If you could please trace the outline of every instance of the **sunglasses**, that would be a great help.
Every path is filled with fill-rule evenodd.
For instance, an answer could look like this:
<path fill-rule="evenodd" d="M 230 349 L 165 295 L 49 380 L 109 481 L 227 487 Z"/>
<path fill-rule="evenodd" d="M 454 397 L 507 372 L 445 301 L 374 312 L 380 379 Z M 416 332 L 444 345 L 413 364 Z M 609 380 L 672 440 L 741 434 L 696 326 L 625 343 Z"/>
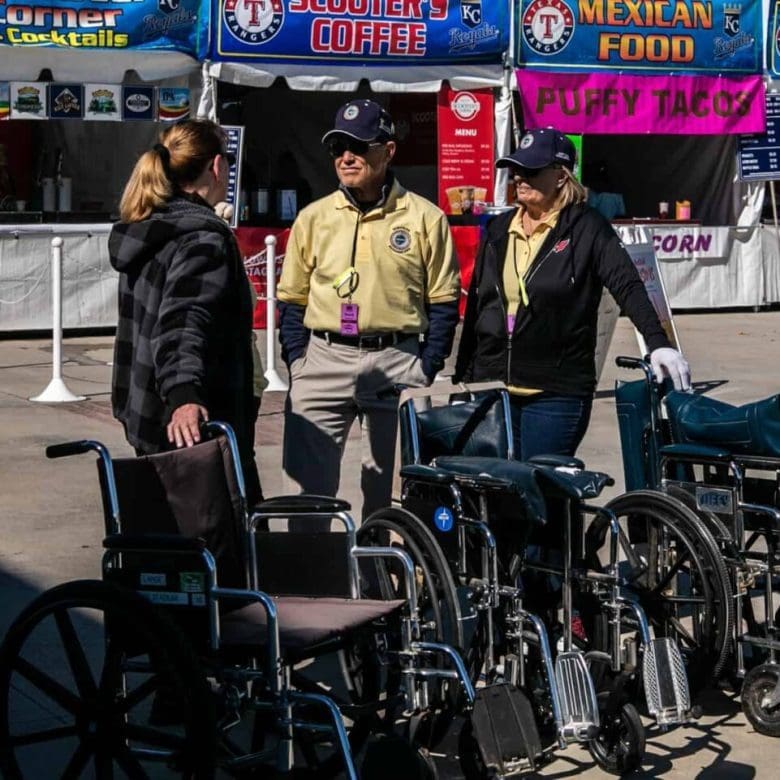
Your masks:
<path fill-rule="evenodd" d="M 332 158 L 336 159 L 342 156 L 348 151 L 357 156 L 364 156 L 372 149 L 386 145 L 381 142 L 367 142 L 356 139 L 339 139 L 330 142 L 328 145 L 328 151 Z"/>
<path fill-rule="evenodd" d="M 516 166 L 512 168 L 512 179 L 515 183 L 519 183 L 522 181 L 529 181 L 535 179 L 546 170 L 547 170 L 549 166 L 538 169 L 530 169 Z"/>

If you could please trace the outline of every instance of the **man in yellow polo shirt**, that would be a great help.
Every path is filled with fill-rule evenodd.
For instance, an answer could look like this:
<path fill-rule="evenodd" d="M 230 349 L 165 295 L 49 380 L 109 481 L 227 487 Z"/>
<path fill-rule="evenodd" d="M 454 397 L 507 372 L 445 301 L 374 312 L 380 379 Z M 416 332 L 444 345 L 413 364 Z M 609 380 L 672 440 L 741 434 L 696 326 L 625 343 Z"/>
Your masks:
<path fill-rule="evenodd" d="M 375 102 L 363 99 L 349 102 L 337 111 L 334 127 L 322 139 L 334 161 L 339 189 L 302 210 L 291 228 L 279 287 L 281 352 L 290 370 L 291 386 L 285 411 L 284 470 L 308 493 L 336 495 L 346 437 L 356 417 L 362 428 L 362 465 L 363 517 L 390 504 L 397 424 L 397 398 L 376 396 L 394 383 L 417 387 L 430 384 L 449 354 L 458 317 L 459 271 L 449 226 L 443 212 L 427 200 L 404 189 L 389 168 L 396 150 L 394 123 L 388 113 Z"/>

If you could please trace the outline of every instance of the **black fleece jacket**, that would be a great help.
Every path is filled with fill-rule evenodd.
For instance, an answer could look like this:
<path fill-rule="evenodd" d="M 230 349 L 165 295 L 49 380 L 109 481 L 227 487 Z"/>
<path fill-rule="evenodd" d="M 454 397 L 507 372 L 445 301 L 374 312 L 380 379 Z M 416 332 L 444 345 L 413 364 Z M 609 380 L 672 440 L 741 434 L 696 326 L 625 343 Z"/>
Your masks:
<path fill-rule="evenodd" d="M 558 222 L 544 241 L 524 277 L 529 305 L 520 304 L 512 334 L 508 333 L 503 284 L 503 268 L 509 239 L 508 230 L 515 211 L 502 214 L 491 221 L 479 249 L 469 293 L 454 377 L 455 381 L 504 381 L 511 385 L 538 389 L 555 393 L 583 396 L 591 395 L 596 385 L 595 360 L 598 310 L 603 287 L 607 288 L 643 336 L 650 351 L 670 345 L 635 267 L 623 245 L 611 226 L 597 211 L 583 204 L 572 204 L 561 211 Z"/>

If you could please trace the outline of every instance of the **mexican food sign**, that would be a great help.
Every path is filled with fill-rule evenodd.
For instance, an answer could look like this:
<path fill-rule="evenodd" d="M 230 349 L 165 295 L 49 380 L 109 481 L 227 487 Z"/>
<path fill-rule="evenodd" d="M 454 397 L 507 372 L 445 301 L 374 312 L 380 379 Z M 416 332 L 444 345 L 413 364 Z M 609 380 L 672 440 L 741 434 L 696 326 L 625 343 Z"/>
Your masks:
<path fill-rule="evenodd" d="M 108 50 L 167 50 L 180 52 L 202 59 L 208 50 L 209 0 L 30 0 L 20 2 L 0 0 L 0 45 L 19 47 L 52 47 L 77 50 L 91 49 Z"/>
<path fill-rule="evenodd" d="M 761 72 L 763 64 L 761 10 L 761 0 L 606 0 L 522 0 L 516 4 L 517 41 L 515 54 L 517 65 L 530 68 L 629 71 L 651 73 L 661 72 L 754 74 Z"/>

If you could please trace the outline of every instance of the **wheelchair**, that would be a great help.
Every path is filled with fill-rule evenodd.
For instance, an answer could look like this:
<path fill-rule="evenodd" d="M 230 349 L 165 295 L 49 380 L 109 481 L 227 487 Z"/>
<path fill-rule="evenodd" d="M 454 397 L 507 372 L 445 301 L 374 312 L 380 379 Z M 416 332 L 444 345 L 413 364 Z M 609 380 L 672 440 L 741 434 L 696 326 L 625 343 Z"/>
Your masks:
<path fill-rule="evenodd" d="M 360 545 L 386 545 L 388 537 L 412 556 L 416 568 L 423 630 L 459 649 L 478 694 L 468 736 L 480 745 L 483 762 L 501 777 L 536 769 L 572 742 L 585 742 L 598 765 L 614 774 L 632 771 L 641 764 L 646 733 L 634 703 L 643 688 L 648 711 L 661 728 L 687 722 L 693 716 L 684 667 L 677 645 L 668 637 L 653 638 L 641 606 L 624 596 L 616 563 L 620 528 L 610 510 L 589 505 L 612 480 L 606 474 L 585 470 L 580 459 L 544 456 L 522 463 L 514 460 L 508 393 L 502 383 L 443 389 L 400 389 L 401 507 L 381 510 L 368 518 L 358 532 Z M 608 526 L 613 556 L 595 570 L 584 566 L 584 524 L 587 516 L 598 517 Z M 580 613 L 598 616 L 606 631 L 607 645 L 596 650 L 574 637 L 571 629 L 575 603 Z M 491 723 L 481 715 L 482 682 L 493 684 L 486 695 L 503 699 L 504 720 Z M 467 401 L 433 407 L 430 397 L 466 389 Z M 380 590 L 384 597 L 393 597 L 392 586 Z M 562 622 L 557 620 L 560 599 L 563 606 Z M 387 561 L 380 561 L 377 568 L 387 570 Z"/>
<path fill-rule="evenodd" d="M 410 721 L 450 711 L 467 718 L 476 694 L 461 658 L 449 645 L 423 637 L 414 568 L 408 553 L 393 547 L 358 547 L 348 504 L 337 499 L 304 495 L 272 498 L 248 510 L 235 437 L 228 425 L 212 422 L 204 427 L 210 436 L 191 448 L 146 457 L 114 459 L 100 442 L 84 440 L 47 447 L 50 459 L 96 451 L 106 526 L 101 580 L 67 582 L 40 595 L 14 620 L 0 647 L 0 769 L 4 778 L 71 777 L 215 777 L 358 777 L 356 758 L 364 746 L 361 777 L 425 777 L 425 757 L 408 741 Z M 391 560 L 398 575 L 394 599 L 359 599 L 365 560 Z M 286 533 L 282 525 L 292 517 L 328 518 L 344 530 L 339 533 Z"/>
<path fill-rule="evenodd" d="M 739 407 L 656 384 L 647 362 L 620 356 L 617 366 L 645 371 L 643 380 L 617 382 L 616 401 L 627 493 L 608 504 L 623 528 L 621 564 L 627 592 L 642 606 L 657 634 L 675 637 L 680 643 L 693 688 L 719 681 L 741 689 L 742 708 L 753 727 L 762 734 L 780 737 L 780 610 L 774 609 L 780 584 L 780 400 L 778 396 Z M 604 528 L 592 527 L 586 550 L 593 564 L 605 540 Z"/>

